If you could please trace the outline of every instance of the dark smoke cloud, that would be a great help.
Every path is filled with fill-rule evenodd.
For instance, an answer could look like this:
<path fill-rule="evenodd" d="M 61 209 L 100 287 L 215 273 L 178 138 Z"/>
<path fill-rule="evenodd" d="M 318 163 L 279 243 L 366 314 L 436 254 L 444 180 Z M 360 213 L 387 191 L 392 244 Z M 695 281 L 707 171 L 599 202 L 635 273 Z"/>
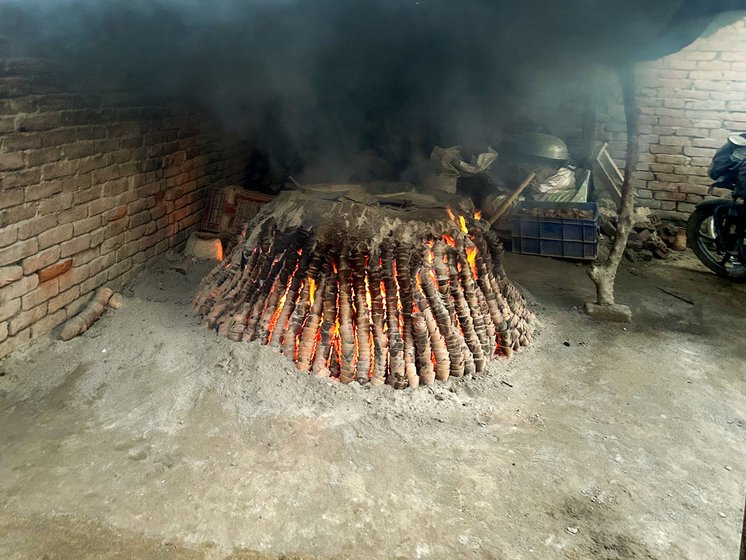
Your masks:
<path fill-rule="evenodd" d="M 681 12 L 681 0 L 646 1 L 575 0 L 571 1 L 389 0 L 0 0 L 0 44 L 6 53 L 39 56 L 51 60 L 73 80 L 115 79 L 130 88 L 163 99 L 204 103 L 228 126 L 245 134 L 283 171 L 324 174 L 333 179 L 347 178 L 362 170 L 377 176 L 394 175 L 437 143 L 481 146 L 531 105 L 558 96 L 595 64 L 641 57 L 640 44 L 651 44 Z M 711 8 L 694 7 L 689 3 L 689 13 L 706 18 Z"/>

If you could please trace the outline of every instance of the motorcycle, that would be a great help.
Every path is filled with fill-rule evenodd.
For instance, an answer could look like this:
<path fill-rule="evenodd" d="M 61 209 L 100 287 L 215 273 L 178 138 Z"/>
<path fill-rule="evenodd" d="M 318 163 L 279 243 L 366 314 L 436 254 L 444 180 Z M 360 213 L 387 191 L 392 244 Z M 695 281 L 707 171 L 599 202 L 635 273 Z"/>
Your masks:
<path fill-rule="evenodd" d="M 689 246 L 704 265 L 721 277 L 736 281 L 746 281 L 746 185 L 715 182 L 710 189 L 711 194 L 714 187 L 725 187 L 732 191 L 731 199 L 709 199 L 698 204 L 687 222 L 687 240 Z"/>

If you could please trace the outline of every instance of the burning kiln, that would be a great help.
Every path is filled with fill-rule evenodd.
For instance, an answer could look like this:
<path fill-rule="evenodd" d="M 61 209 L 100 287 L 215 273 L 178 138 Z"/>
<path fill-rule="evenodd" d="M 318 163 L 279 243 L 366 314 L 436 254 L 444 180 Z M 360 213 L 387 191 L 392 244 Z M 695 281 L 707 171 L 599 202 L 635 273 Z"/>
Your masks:
<path fill-rule="evenodd" d="M 294 361 L 299 369 L 323 376 L 378 385 L 385 382 L 399 388 L 482 372 L 488 362 L 498 356 L 507 356 L 531 342 L 533 317 L 518 289 L 507 279 L 502 264 L 502 245 L 471 213 L 452 205 L 453 211 L 416 193 L 406 193 L 403 198 L 378 198 L 352 191 L 328 193 L 293 191 L 284 193 L 263 208 L 247 227 L 248 234 L 202 282 L 193 303 L 209 327 L 232 340 L 257 340 L 278 349 Z"/>

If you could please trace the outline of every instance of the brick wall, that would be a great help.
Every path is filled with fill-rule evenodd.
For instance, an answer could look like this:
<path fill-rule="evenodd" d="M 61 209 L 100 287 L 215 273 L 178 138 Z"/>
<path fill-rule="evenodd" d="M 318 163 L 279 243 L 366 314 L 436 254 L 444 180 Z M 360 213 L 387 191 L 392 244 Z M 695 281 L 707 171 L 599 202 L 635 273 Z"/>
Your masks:
<path fill-rule="evenodd" d="M 640 65 L 638 72 L 638 103 L 642 113 L 640 119 L 640 162 L 634 176 L 638 204 L 645 205 L 666 216 L 686 219 L 697 203 L 704 199 L 711 182 L 706 173 L 715 150 L 723 144 L 729 134 L 746 131 L 746 14 L 727 14 L 722 17 L 701 37 L 681 51 L 653 62 Z M 609 141 L 609 150 L 621 166 L 626 156 L 626 129 L 618 84 L 612 76 L 606 82 L 597 129 L 597 139 Z M 717 190 L 715 195 L 727 195 L 729 191 Z"/>
<path fill-rule="evenodd" d="M 97 93 L 74 91 L 37 62 L 26 60 L 0 61 L 0 357 L 55 328 L 82 308 L 98 286 L 108 285 L 116 289 L 132 277 L 138 268 L 151 258 L 184 241 L 199 222 L 208 185 L 241 183 L 249 151 L 246 145 L 232 138 L 198 111 L 182 107 L 156 106 L 112 90 Z"/>

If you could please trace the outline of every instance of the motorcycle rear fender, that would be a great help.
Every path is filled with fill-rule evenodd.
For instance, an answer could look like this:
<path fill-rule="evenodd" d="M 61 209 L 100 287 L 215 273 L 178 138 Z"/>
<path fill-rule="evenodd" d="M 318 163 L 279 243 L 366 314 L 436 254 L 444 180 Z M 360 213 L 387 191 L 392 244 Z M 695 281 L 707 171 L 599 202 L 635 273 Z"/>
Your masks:
<path fill-rule="evenodd" d="M 726 199 L 717 198 L 715 199 L 711 199 L 705 200 L 697 204 L 696 209 L 705 208 L 713 209 L 717 207 L 729 204 L 733 201 Z"/>

